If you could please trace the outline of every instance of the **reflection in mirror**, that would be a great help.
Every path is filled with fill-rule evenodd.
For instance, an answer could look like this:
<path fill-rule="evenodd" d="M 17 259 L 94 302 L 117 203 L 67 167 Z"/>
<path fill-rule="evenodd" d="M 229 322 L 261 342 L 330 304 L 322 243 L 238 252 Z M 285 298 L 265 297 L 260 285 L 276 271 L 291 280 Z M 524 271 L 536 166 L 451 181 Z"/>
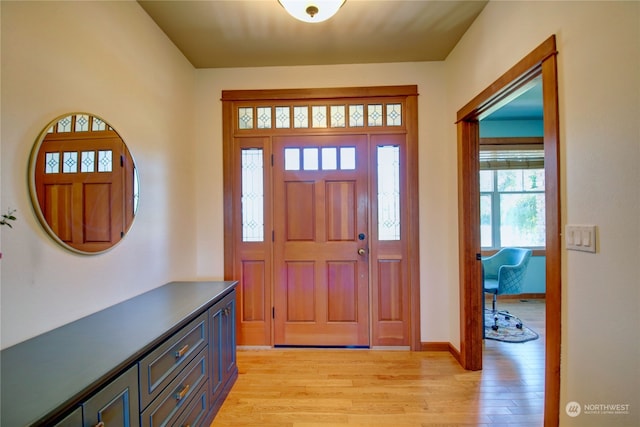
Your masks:
<path fill-rule="evenodd" d="M 34 207 L 40 221 L 52 238 L 71 251 L 86 254 L 94 254 L 106 251 L 121 241 L 131 226 L 137 209 L 138 199 L 138 180 L 136 167 L 131 154 L 119 134 L 106 122 L 97 116 L 85 113 L 75 113 L 58 117 L 47 125 L 41 133 L 32 150 L 29 175 L 31 196 Z"/>

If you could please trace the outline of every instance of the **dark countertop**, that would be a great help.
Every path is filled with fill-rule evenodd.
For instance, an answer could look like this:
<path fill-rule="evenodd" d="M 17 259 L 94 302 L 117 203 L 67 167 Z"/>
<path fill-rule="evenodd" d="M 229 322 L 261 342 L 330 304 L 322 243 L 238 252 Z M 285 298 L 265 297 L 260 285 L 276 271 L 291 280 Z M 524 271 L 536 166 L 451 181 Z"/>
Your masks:
<path fill-rule="evenodd" d="M 74 402 L 87 397 L 99 388 L 105 380 L 126 369 L 208 307 L 229 293 L 237 283 L 232 281 L 211 282 L 172 282 L 73 322 L 0 351 L 1 390 L 0 423 L 1 427 L 17 427 L 42 423 L 44 419 L 73 407 Z"/>

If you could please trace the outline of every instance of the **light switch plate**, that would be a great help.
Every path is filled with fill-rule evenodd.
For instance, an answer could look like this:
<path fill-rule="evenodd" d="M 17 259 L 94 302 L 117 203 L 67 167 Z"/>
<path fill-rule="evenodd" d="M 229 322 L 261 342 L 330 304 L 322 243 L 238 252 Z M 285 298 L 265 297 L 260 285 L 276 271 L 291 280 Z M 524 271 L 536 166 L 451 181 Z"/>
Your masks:
<path fill-rule="evenodd" d="M 567 250 L 574 250 L 595 253 L 596 251 L 596 225 L 571 225 L 567 224 L 565 227 L 565 245 Z"/>

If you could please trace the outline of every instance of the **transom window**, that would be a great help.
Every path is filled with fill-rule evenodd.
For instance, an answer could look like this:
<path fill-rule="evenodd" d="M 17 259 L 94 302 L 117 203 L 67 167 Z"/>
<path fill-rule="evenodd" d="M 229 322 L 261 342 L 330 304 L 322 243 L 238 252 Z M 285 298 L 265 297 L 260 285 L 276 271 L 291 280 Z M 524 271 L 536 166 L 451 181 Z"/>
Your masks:
<path fill-rule="evenodd" d="M 241 130 L 262 129 L 308 129 L 378 127 L 403 127 L 403 118 L 402 103 L 388 103 L 354 104 L 334 105 L 256 106 L 243 106 L 237 108 L 237 128 Z"/>
<path fill-rule="evenodd" d="M 113 155 L 111 150 L 101 150 L 97 149 L 88 151 L 48 151 L 45 155 L 45 174 L 74 173 L 113 172 Z M 87 114 L 75 114 L 64 117 L 55 123 L 47 130 L 47 134 L 56 135 L 66 135 L 70 137 L 78 136 L 99 135 L 102 133 L 112 133 L 113 129 L 109 126 L 100 118 Z"/>
<path fill-rule="evenodd" d="M 356 166 L 356 151 L 355 147 L 304 147 L 302 148 L 285 148 L 285 170 L 293 171 L 302 170 L 308 171 L 327 170 L 355 170 Z"/>

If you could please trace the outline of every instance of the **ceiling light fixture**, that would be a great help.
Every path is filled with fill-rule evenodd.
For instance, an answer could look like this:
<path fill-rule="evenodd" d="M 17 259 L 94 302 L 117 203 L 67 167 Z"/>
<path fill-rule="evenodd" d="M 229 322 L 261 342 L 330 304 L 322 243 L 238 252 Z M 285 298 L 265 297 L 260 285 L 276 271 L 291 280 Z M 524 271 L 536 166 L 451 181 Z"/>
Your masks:
<path fill-rule="evenodd" d="M 316 23 L 325 21 L 331 18 L 342 7 L 346 0 L 278 0 L 281 6 L 292 16 L 301 21 L 309 23 Z"/>

